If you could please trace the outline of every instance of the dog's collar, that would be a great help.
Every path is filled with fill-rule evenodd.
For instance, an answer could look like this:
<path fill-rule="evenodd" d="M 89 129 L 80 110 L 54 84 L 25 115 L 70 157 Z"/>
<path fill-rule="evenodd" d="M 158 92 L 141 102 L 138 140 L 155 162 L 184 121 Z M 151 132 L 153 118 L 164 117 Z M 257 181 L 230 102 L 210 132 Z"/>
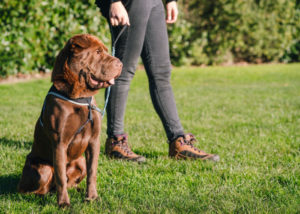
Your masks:
<path fill-rule="evenodd" d="M 104 113 L 97 107 L 91 104 L 93 98 L 91 97 L 81 98 L 73 99 L 63 94 L 56 89 L 54 85 L 52 85 L 52 86 L 49 90 L 47 95 L 52 95 L 64 100 L 65 100 L 74 104 L 84 106 L 88 106 L 93 110 L 95 110 L 102 114 Z"/>
<path fill-rule="evenodd" d="M 92 98 L 92 97 L 81 98 L 73 99 L 64 94 L 57 90 L 55 86 L 53 84 L 52 86 L 48 92 L 48 95 L 53 95 L 61 99 L 65 100 L 74 104 L 88 106 L 90 102 L 91 104 Z"/>

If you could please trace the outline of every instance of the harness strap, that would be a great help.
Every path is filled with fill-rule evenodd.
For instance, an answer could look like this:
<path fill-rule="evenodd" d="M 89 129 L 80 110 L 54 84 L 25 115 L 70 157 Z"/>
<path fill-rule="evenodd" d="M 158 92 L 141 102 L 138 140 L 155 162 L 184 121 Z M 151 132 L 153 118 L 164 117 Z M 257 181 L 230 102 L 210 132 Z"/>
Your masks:
<path fill-rule="evenodd" d="M 88 124 L 90 121 L 93 126 L 93 119 L 92 110 L 94 110 L 100 113 L 102 116 L 103 118 L 103 111 L 91 103 L 93 97 L 85 98 L 76 99 L 81 102 L 78 102 L 67 97 L 63 95 L 56 92 L 54 91 L 57 91 L 55 87 L 53 85 L 46 96 L 51 95 L 55 96 L 63 100 L 70 102 L 74 104 L 83 106 L 87 106 L 89 110 L 88 117 L 87 121 L 81 126 L 79 128 L 76 132 L 75 135 L 79 134 L 82 131 L 86 124 Z M 41 114 L 39 118 L 39 121 L 42 127 L 44 126 L 42 121 L 42 117 L 45 107 L 46 102 L 46 98 L 45 98 Z"/>
<path fill-rule="evenodd" d="M 92 108 L 91 106 L 92 106 L 90 101 L 89 100 L 88 106 L 89 110 L 88 117 L 87 121 L 79 128 L 75 134 L 75 136 L 80 133 L 85 126 L 87 124 L 88 124 L 90 121 L 93 126 Z"/>
<path fill-rule="evenodd" d="M 83 103 L 77 102 L 62 95 L 58 93 L 50 91 L 47 95 L 53 95 L 59 98 L 67 101 L 77 105 L 88 106 L 89 106 L 89 103 Z"/>

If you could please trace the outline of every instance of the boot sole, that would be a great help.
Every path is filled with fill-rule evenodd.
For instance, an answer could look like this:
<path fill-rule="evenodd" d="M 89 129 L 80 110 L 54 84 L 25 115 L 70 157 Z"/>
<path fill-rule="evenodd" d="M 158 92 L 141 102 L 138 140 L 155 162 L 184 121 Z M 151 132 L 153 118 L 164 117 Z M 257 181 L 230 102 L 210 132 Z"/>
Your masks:
<path fill-rule="evenodd" d="M 183 160 L 181 159 L 188 160 L 201 160 L 205 161 L 208 160 L 206 161 L 219 162 L 220 160 L 220 159 L 219 155 L 214 155 L 202 158 L 191 157 L 183 155 L 179 153 L 178 153 L 174 156 L 170 156 L 168 157 L 175 158 L 177 160 Z"/>

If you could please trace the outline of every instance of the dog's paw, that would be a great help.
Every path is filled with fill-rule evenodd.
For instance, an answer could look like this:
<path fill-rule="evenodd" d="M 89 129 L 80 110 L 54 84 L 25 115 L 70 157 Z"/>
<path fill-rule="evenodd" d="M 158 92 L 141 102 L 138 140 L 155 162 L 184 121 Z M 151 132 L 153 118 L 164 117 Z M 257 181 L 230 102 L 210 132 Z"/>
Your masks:
<path fill-rule="evenodd" d="M 88 191 L 86 195 L 85 201 L 92 201 L 98 199 L 98 195 L 96 189 L 91 189 L 93 190 Z"/>
<path fill-rule="evenodd" d="M 65 208 L 70 207 L 70 202 L 63 202 L 58 204 L 60 208 Z"/>
<path fill-rule="evenodd" d="M 98 202 L 101 201 L 101 198 L 97 196 L 97 197 L 90 198 L 88 197 L 85 198 L 84 202 L 89 203 L 96 202 L 94 201 Z"/>
<path fill-rule="evenodd" d="M 97 195 L 87 196 L 85 199 L 85 201 L 92 201 L 98 199 L 98 195 L 96 194 Z"/>
<path fill-rule="evenodd" d="M 70 205 L 70 201 L 67 193 L 65 193 L 57 196 L 58 198 L 58 204 L 60 208 L 62 208 L 69 207 Z"/>

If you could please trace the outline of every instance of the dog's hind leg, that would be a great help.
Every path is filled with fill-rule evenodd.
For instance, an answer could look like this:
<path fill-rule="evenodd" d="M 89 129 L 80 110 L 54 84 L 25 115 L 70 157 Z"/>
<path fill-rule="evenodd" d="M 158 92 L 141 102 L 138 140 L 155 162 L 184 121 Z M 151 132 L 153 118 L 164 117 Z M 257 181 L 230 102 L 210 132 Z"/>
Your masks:
<path fill-rule="evenodd" d="M 68 188 L 73 187 L 75 187 L 85 178 L 86 174 L 86 162 L 85 157 L 81 156 L 75 160 L 71 161 L 67 166 L 67 179 L 68 177 L 67 186 Z"/>
<path fill-rule="evenodd" d="M 18 185 L 18 191 L 21 193 L 33 193 L 41 195 L 43 195 L 47 193 L 53 188 L 55 184 L 54 179 L 54 170 L 52 166 L 40 160 L 27 157 L 27 159 L 24 167 L 23 170 L 21 179 Z"/>

